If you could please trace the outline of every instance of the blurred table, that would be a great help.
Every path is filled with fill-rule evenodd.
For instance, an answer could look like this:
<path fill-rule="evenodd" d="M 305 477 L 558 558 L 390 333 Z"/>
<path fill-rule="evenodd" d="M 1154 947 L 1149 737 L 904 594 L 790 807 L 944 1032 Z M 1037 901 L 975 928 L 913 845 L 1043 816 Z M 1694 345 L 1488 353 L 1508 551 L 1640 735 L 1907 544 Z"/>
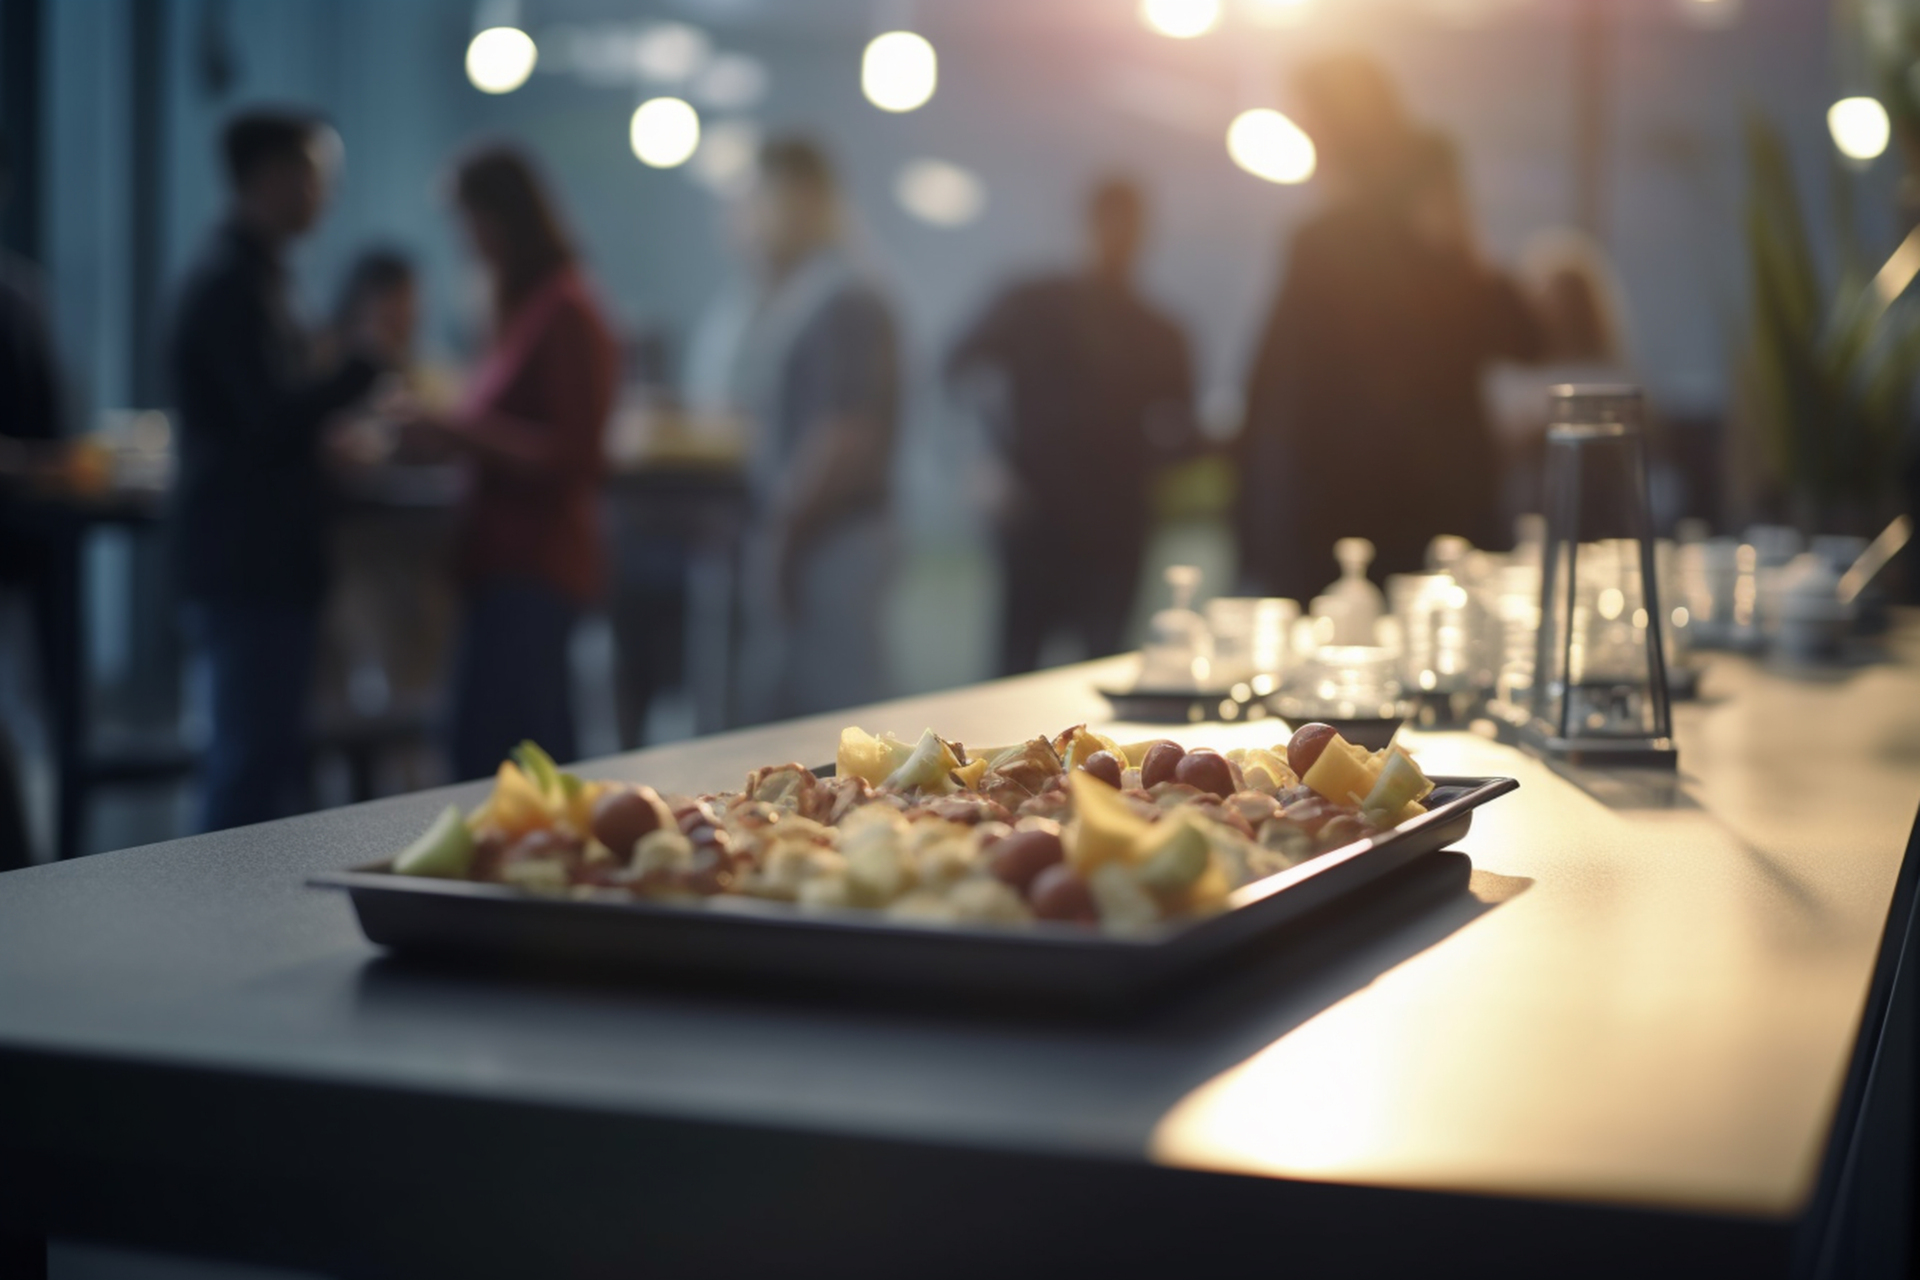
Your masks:
<path fill-rule="evenodd" d="M 302 887 L 304 875 L 385 856 L 475 784 L 0 877 L 0 1227 L 25 1274 L 47 1234 L 282 1263 L 347 1275 L 831 1274 L 837 1276 L 1286 1272 L 1308 1275 L 1799 1276 L 1899 1274 L 1912 1207 L 1912 1023 L 1913 815 L 1920 796 L 1920 667 L 1908 618 L 1898 661 L 1823 683 L 1790 683 L 1738 658 L 1716 661 L 1702 702 L 1680 710 L 1681 779 L 1567 775 L 1470 733 L 1413 736 L 1435 772 L 1514 774 L 1522 790 L 1485 810 L 1465 843 L 1472 879 L 1374 903 L 1357 924 L 1256 953 L 1143 1017 L 1118 1023 L 927 1009 L 767 992 L 471 974 L 388 961 L 362 940 L 345 899 Z M 1103 662 L 599 761 L 586 772 L 680 789 L 733 785 L 752 764 L 829 758 L 841 724 L 996 741 L 1103 715 L 1090 686 L 1121 671 Z M 1244 723 L 1178 734 L 1225 745 L 1273 736 Z"/>
<path fill-rule="evenodd" d="M 61 860 L 78 854 L 87 799 L 96 787 L 116 783 L 164 779 L 184 775 L 196 767 L 194 754 L 175 741 L 96 743 L 92 728 L 84 597 L 84 552 L 87 535 L 96 528 L 152 529 L 160 525 L 165 496 L 155 489 L 112 489 L 64 492 L 12 485 L 0 500 L 0 537 L 23 537 L 41 543 L 49 559 L 43 593 L 34 602 L 50 614 L 40 629 L 51 652 L 36 655 L 41 664 L 56 776 L 54 852 Z"/>

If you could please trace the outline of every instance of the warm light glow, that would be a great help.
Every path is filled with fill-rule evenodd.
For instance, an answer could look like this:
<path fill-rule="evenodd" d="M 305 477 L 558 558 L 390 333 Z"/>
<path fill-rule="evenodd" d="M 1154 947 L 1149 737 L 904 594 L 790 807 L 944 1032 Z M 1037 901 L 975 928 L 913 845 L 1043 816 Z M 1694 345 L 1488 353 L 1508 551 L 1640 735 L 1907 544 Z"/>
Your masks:
<path fill-rule="evenodd" d="M 1249 0 L 1247 7 L 1248 16 L 1259 25 L 1277 27 L 1304 25 L 1311 15 L 1313 0 Z"/>
<path fill-rule="evenodd" d="M 899 171 L 894 187 L 896 199 L 904 210 L 923 221 L 936 226 L 951 228 L 969 224 L 979 217 L 986 203 L 986 188 L 977 176 L 965 168 L 942 160 L 922 158 L 910 162 Z"/>
<path fill-rule="evenodd" d="M 658 83 L 676 84 L 698 73 L 707 63 L 711 55 L 711 41 L 705 31 L 685 23 L 669 21 L 652 24 L 639 34 L 632 47 L 631 55 L 634 67 L 644 79 Z"/>
<path fill-rule="evenodd" d="M 1221 9 L 1220 0 L 1141 0 L 1139 11 L 1141 20 L 1149 29 L 1170 37 L 1181 39 L 1197 37 L 1212 29 L 1219 21 Z"/>
<path fill-rule="evenodd" d="M 1890 139 L 1891 129 L 1887 111 L 1881 103 L 1872 97 L 1851 97 L 1836 102 L 1828 111 L 1827 120 L 1834 143 L 1843 155 L 1858 161 L 1870 161 L 1885 152 Z"/>
<path fill-rule="evenodd" d="M 1227 149 L 1234 162 L 1249 173 L 1275 183 L 1294 184 L 1306 181 L 1315 172 L 1316 154 L 1312 141 L 1296 124 L 1279 112 L 1270 108 L 1255 108 L 1241 113 L 1230 125 L 1227 135 Z"/>
<path fill-rule="evenodd" d="M 1682 19 L 1697 27 L 1711 29 L 1732 27 L 1740 18 L 1741 0 L 1676 0 Z"/>
<path fill-rule="evenodd" d="M 523 31 L 513 27 L 502 26 L 483 30 L 474 36 L 467 49 L 465 65 L 468 78 L 475 87 L 489 94 L 503 94 L 516 90 L 526 82 L 537 61 L 537 49 L 533 40 Z"/>
<path fill-rule="evenodd" d="M 1624 594 L 1619 588 L 1607 587 L 1598 592 L 1597 609 L 1602 618 L 1609 621 L 1617 620 L 1623 611 L 1625 604 Z"/>
<path fill-rule="evenodd" d="M 647 165 L 657 168 L 673 168 L 686 162 L 698 148 L 700 140 L 700 123 L 698 114 L 691 105 L 679 98 L 661 97 L 642 103 L 633 114 L 630 127 L 630 143 L 635 156 Z"/>
<path fill-rule="evenodd" d="M 729 196 L 741 194 L 751 185 L 755 161 L 761 141 L 760 132 L 752 123 L 736 120 L 725 120 L 703 130 L 699 146 L 693 158 L 693 176 L 718 195 Z"/>
<path fill-rule="evenodd" d="M 911 111 L 925 104 L 934 94 L 937 83 L 937 57 L 933 47 L 923 36 L 907 31 L 894 31 L 877 36 L 867 45 L 862 62 L 862 89 L 868 100 L 881 109 L 892 112 Z"/>

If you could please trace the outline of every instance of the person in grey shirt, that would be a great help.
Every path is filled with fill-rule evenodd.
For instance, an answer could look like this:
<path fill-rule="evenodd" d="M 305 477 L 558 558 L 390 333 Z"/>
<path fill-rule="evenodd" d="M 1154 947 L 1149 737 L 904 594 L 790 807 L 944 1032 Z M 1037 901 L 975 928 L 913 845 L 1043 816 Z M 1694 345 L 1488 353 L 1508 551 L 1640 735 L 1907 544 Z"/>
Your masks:
<path fill-rule="evenodd" d="M 721 369 L 727 398 L 749 425 L 748 475 L 753 509 L 742 604 L 745 633 L 739 686 L 742 717 L 750 723 L 826 711 L 875 700 L 890 691 L 880 620 L 896 554 L 889 490 L 900 400 L 899 342 L 893 308 L 845 246 L 839 188 L 827 156 L 808 139 L 770 139 L 761 152 L 756 183 L 739 211 L 742 237 L 754 276 L 751 290 L 720 303 L 704 337 L 706 363 Z"/>

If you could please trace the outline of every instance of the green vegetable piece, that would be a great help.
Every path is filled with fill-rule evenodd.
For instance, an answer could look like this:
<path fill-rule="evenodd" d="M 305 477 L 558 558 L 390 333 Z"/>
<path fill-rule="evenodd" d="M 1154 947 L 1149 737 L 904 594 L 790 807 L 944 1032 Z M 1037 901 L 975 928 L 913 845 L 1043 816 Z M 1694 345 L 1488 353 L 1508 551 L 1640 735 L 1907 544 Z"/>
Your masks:
<path fill-rule="evenodd" d="M 470 869 L 474 852 L 474 841 L 457 806 L 450 805 L 443 810 L 430 827 L 394 860 L 393 870 L 395 874 L 456 879 L 465 877 Z"/>
<path fill-rule="evenodd" d="M 943 793 L 953 790 L 947 776 L 953 765 L 953 757 L 946 744 L 928 728 L 905 762 L 887 777 L 883 785 L 891 789 Z"/>
<path fill-rule="evenodd" d="M 552 804 L 562 800 L 566 794 L 562 773 L 548 753 L 531 740 L 525 740 L 512 750 L 512 756 L 543 796 Z"/>
<path fill-rule="evenodd" d="M 1388 822 L 1411 802 L 1430 792 L 1432 785 L 1408 757 L 1398 752 L 1392 752 L 1388 757 L 1376 782 L 1360 806 L 1370 815 L 1383 815 Z"/>
<path fill-rule="evenodd" d="M 1175 818 L 1164 820 L 1171 828 L 1150 855 L 1135 869 L 1135 877 L 1146 889 L 1163 894 L 1177 893 L 1189 887 L 1204 874 L 1209 864 L 1210 848 L 1204 832 L 1190 823 Z"/>

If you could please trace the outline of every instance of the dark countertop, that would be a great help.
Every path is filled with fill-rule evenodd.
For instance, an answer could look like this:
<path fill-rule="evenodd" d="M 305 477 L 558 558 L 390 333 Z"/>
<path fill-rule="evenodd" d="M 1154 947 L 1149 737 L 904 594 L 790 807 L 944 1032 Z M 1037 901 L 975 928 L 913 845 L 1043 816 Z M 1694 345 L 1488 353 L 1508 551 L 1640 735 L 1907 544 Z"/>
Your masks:
<path fill-rule="evenodd" d="M 1339 934 L 1264 953 L 1145 1016 L 1121 1022 L 975 1014 L 811 996 L 453 973 L 385 960 L 360 935 L 345 897 L 305 887 L 305 876 L 376 859 L 405 843 L 450 796 L 470 804 L 482 785 L 402 798 L 0 876 L 0 1087 L 0 1152 L 31 1157 L 0 1191 L 85 1175 L 108 1189 L 127 1167 L 168 1165 L 178 1137 L 155 1107 L 212 1108 L 201 1175 L 208 1186 L 253 1185 L 266 1223 L 294 1191 L 270 1191 L 308 1156 L 333 1179 L 378 1179 L 428 1158 L 385 1148 L 366 1108 L 412 1098 L 392 1132 L 449 1106 L 460 1132 L 522 1114 L 591 1119 L 601 1134 L 647 1135 L 691 1169 L 731 1151 L 714 1185 L 756 1189 L 754 1160 L 788 1181 L 820 1155 L 850 1189 L 898 1155 L 929 1196 L 949 1177 L 1099 1187 L 1112 1212 L 1162 1196 L 1170 1173 L 1229 1174 L 1159 1227 L 1260 1195 L 1316 1219 L 1312 1188 L 1371 1189 L 1362 1214 L 1403 1223 L 1345 1256 L 1357 1262 L 1513 1219 L 1616 1243 L 1582 1256 L 1599 1269 L 1659 1240 L 1673 1265 L 1746 1251 L 1784 1267 L 1794 1230 L 1816 1205 L 1920 790 L 1920 673 L 1896 663 L 1826 685 L 1793 684 L 1727 659 L 1679 722 L 1684 780 L 1666 794 L 1582 785 L 1473 735 L 1421 735 L 1412 743 L 1434 772 L 1517 775 L 1523 790 L 1491 807 L 1463 846 L 1475 867 L 1466 891 L 1381 901 Z M 733 786 L 752 764 L 830 759 L 840 724 L 998 741 L 1103 716 L 1092 665 L 609 759 L 582 770 L 682 791 Z M 426 1268 L 455 1263 L 394 1235 L 273 1231 L 148 1223 L 103 1191 L 84 1209 L 50 1193 L 6 1230 L 96 1233 L 381 1274 L 396 1249 Z M 311 1132 L 264 1163 L 236 1108 L 260 1106 L 280 1125 L 307 1100 L 354 1144 Z M 746 1245 L 703 1231 L 699 1249 L 659 1223 L 645 1253 L 708 1269 Z M 809 1241 L 859 1233 L 767 1212 L 767 1229 L 799 1271 Z M 1229 745 L 1272 739 L 1270 728 L 1201 726 L 1175 736 Z M 940 1214 L 900 1184 L 888 1231 Z M 120 1125 L 89 1147 L 90 1114 L 135 1102 Z M 1048 1224 L 1020 1219 L 1015 1236 L 1046 1248 Z M 1259 1234 L 1245 1221 L 1215 1239 L 1251 1248 Z M 642 1146 L 621 1176 L 657 1177 Z M 971 1256 L 946 1241 L 922 1270 Z M 1434 1217 L 1428 1203 L 1479 1207 Z"/>

